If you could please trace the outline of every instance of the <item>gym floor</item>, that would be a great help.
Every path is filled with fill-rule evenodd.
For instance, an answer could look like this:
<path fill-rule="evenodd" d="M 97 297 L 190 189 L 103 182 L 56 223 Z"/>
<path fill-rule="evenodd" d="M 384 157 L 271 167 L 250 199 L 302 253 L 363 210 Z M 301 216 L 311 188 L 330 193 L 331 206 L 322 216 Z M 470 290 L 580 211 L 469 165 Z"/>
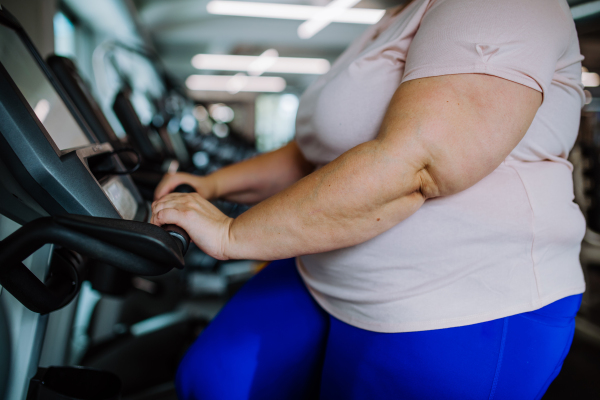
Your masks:
<path fill-rule="evenodd" d="M 588 400 L 596 400 L 600 399 L 600 347 L 587 340 L 580 334 L 576 333 L 571 349 L 565 361 L 562 369 L 559 375 L 551 385 L 542 400 L 563 400 L 567 399 Z"/>

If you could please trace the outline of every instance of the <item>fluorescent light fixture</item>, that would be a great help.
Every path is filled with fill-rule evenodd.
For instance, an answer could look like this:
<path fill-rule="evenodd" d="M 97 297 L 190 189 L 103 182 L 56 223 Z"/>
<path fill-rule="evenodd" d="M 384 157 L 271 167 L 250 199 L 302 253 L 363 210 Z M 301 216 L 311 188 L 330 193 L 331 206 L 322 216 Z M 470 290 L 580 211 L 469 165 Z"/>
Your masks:
<path fill-rule="evenodd" d="M 186 85 L 190 90 L 211 91 L 226 91 L 231 93 L 244 92 L 280 92 L 284 90 L 286 86 L 286 82 L 282 77 L 277 77 L 247 76 L 243 74 L 238 74 L 234 76 L 214 75 L 191 75 L 186 80 Z"/>
<path fill-rule="evenodd" d="M 238 73 L 229 79 L 226 83 L 225 90 L 231 94 L 235 94 L 241 91 L 248 86 L 249 80 L 250 77 L 243 73 Z"/>
<path fill-rule="evenodd" d="M 300 5 L 250 2 L 240 1 L 229 1 L 215 0 L 207 3 L 207 12 L 212 14 L 251 17 L 268 18 L 302 20 L 309 20 L 315 17 L 319 13 L 327 7 Z M 332 22 L 363 24 L 374 24 L 378 22 L 384 14 L 386 10 L 378 9 L 358 9 L 347 9 L 332 18 Z"/>
<path fill-rule="evenodd" d="M 600 0 L 598 1 L 594 1 L 579 5 L 571 7 L 571 11 L 572 15 L 575 20 L 587 17 L 595 14 L 600 13 Z"/>
<path fill-rule="evenodd" d="M 355 6 L 360 0 L 333 0 L 320 11 L 308 20 L 300 25 L 297 32 L 299 37 L 303 39 L 309 39 L 328 25 L 333 22 L 335 18 L 342 14 L 349 9 Z"/>
<path fill-rule="evenodd" d="M 280 73 L 309 74 L 325 74 L 330 68 L 330 63 L 326 59 L 314 58 L 280 57 L 273 57 L 274 53 L 270 53 L 265 56 L 266 52 L 259 56 L 225 55 L 203 54 L 198 54 L 192 58 L 192 65 L 196 68 L 202 70 L 244 71 L 248 71 L 250 75 L 264 68 L 263 72 Z M 262 56 L 264 58 L 259 61 Z"/>
<path fill-rule="evenodd" d="M 600 86 L 600 75 L 596 73 L 592 72 L 588 72 L 584 71 L 583 73 L 582 71 L 582 82 L 585 87 L 596 87 Z"/>
<path fill-rule="evenodd" d="M 248 74 L 253 76 L 257 76 L 261 75 L 274 65 L 277 61 L 278 56 L 278 52 L 274 49 L 269 49 L 264 52 L 254 61 L 248 66 Z"/>

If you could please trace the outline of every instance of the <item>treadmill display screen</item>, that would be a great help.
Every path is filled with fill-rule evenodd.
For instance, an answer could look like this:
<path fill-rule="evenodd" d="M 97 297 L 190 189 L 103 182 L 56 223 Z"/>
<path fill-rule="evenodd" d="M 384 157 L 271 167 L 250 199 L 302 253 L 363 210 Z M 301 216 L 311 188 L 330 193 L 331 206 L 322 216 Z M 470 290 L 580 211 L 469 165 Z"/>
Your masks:
<path fill-rule="evenodd" d="M 31 53 L 15 31 L 5 26 L 0 24 L 0 61 L 9 74 L 31 107 L 54 141 L 59 150 L 63 150 L 87 145 L 91 143 L 57 92 Z"/>
<path fill-rule="evenodd" d="M 133 220 L 138 209 L 136 201 L 129 191 L 118 178 L 114 177 L 102 185 L 104 191 L 117 209 L 124 219 Z"/>

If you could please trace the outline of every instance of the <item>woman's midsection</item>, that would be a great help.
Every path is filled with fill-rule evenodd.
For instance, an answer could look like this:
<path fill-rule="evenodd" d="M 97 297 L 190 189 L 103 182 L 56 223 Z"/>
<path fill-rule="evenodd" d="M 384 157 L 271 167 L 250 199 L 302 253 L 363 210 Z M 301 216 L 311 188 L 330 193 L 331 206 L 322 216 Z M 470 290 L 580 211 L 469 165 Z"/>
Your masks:
<path fill-rule="evenodd" d="M 363 244 L 327 253 L 302 257 L 302 262 L 310 276 L 309 286 L 329 296 L 353 302 L 366 303 L 396 301 L 425 294 L 465 280 L 472 280 L 492 291 L 505 294 L 517 290 L 529 291 L 539 263 L 543 263 L 549 252 L 579 247 L 585 224 L 579 210 L 572 200 L 572 184 L 568 167 L 555 163 L 528 163 L 513 162 L 502 164 L 498 169 L 474 186 L 456 195 L 429 200 L 415 214 L 388 231 Z"/>

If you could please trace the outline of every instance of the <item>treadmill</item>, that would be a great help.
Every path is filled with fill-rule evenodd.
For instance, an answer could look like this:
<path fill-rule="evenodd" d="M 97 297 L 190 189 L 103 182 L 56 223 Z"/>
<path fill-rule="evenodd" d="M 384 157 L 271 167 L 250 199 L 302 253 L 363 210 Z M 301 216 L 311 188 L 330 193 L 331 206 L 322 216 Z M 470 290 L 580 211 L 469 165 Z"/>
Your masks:
<path fill-rule="evenodd" d="M 160 160 L 156 152 L 166 157 L 167 163 L 163 164 L 159 171 L 166 172 L 172 159 L 179 163 L 179 170 L 201 175 L 210 173 L 222 167 L 256 155 L 256 151 L 250 145 L 232 136 L 221 138 L 207 132 L 200 133 L 198 125 L 184 132 L 180 126 L 181 120 L 193 118 L 193 104 L 163 70 L 157 60 L 143 51 L 124 47 L 115 42 L 102 45 L 105 49 L 106 67 L 115 69 L 111 76 L 118 76 L 119 82 L 114 89 L 115 95 L 110 101 L 114 112 L 132 143 L 138 143 L 137 147 L 140 152 L 143 146 L 150 159 Z M 70 60 L 59 56 L 50 56 L 47 61 L 71 97 L 75 98 L 78 84 L 83 91 L 90 91 Z M 132 68 L 129 64 L 120 62 L 123 56 L 131 53 L 132 60 L 141 70 L 154 71 L 154 86 L 147 86 L 148 82 L 140 83 L 135 72 L 138 68 Z M 134 180 L 141 183 L 140 174 L 135 173 Z M 102 68 L 94 68 L 95 74 L 102 74 Z M 153 117 L 148 119 L 150 109 Z M 78 107 L 83 107 L 80 102 L 76 102 Z M 82 111 L 86 118 L 90 114 Z M 197 160 L 192 165 L 191 159 Z"/>
<path fill-rule="evenodd" d="M 183 256 L 190 240 L 184 231 L 173 226 L 162 229 L 147 223 L 150 213 L 149 205 L 142 198 L 110 143 L 100 143 L 64 92 L 15 18 L 0 6 L 0 238 L 0 384 L 0 399 L 23 400 L 29 389 L 28 399 L 40 399 L 61 374 L 50 368 L 38 370 L 38 366 L 69 365 L 71 326 L 92 310 L 83 305 L 79 288 L 83 280 L 97 285 L 100 293 L 109 292 L 122 282 L 122 275 L 161 275 L 175 267 L 183 268 Z M 67 389 L 73 391 L 93 373 L 76 368 L 76 375 L 72 375 Z M 105 379 L 103 387 L 117 387 L 113 376 Z M 138 336 L 157 331 L 139 326 Z M 108 344 L 104 350 L 115 349 Z"/>
<path fill-rule="evenodd" d="M 236 142 L 231 137 L 226 140 L 220 139 L 215 136 L 203 136 L 197 150 L 205 155 L 207 163 L 202 170 L 194 170 L 190 168 L 190 156 L 180 132 L 168 128 L 170 118 L 175 120 L 177 127 L 180 116 L 167 113 L 164 106 L 157 104 L 153 109 L 163 109 L 159 113 L 162 126 L 146 126 L 141 120 L 132 100 L 133 93 L 123 73 L 117 73 L 125 84 L 116 95 L 113 105 L 113 110 L 126 131 L 128 144 L 124 144 L 117 137 L 93 96 L 90 87 L 80 75 L 74 62 L 66 57 L 52 55 L 47 58 L 47 63 L 70 98 L 74 100 L 77 108 L 100 142 L 109 142 L 116 148 L 123 148 L 131 144 L 142 155 L 143 161 L 141 168 L 131 174 L 142 196 L 149 201 L 153 200 L 154 190 L 165 172 L 185 171 L 202 175 L 229 164 L 254 156 L 255 152 Z M 235 217 L 247 210 L 249 206 L 217 200 L 213 203 L 223 212 L 231 217 Z M 171 103 L 177 97 L 184 103 L 187 102 L 179 93 L 171 92 Z M 187 187 L 174 190 L 188 192 L 194 189 L 186 185 L 182 185 Z M 166 103 L 166 97 L 155 102 L 155 103 Z M 215 265 L 217 262 L 211 262 L 206 265 Z M 122 152 L 121 157 L 130 155 Z M 152 104 L 148 98 L 144 97 L 147 102 Z"/>
<path fill-rule="evenodd" d="M 165 159 L 166 153 L 163 142 L 156 132 L 143 125 L 139 119 L 130 100 L 123 91 L 119 92 L 115 103 L 120 106 L 115 108 L 115 112 L 125 128 L 127 133 L 123 140 L 119 139 L 92 94 L 88 85 L 80 75 L 74 62 L 69 58 L 53 55 L 46 60 L 48 65 L 64 89 L 67 96 L 76 104 L 79 111 L 100 143 L 110 143 L 117 152 L 119 157 L 129 170 L 134 169 L 131 174 L 140 192 L 145 199 L 152 200 L 154 188 L 166 170 L 175 170 L 179 169 L 179 164 L 172 159 Z"/>
<path fill-rule="evenodd" d="M 182 150 L 188 154 L 179 132 L 172 133 L 166 132 L 168 123 L 163 122 L 171 118 L 178 118 L 174 115 L 167 115 L 166 111 L 160 113 L 163 125 L 159 127 L 144 126 L 131 100 L 132 91 L 128 84 L 116 94 L 113 109 L 127 133 L 128 145 L 119 140 L 92 94 L 89 86 L 79 73 L 75 64 L 70 58 L 54 55 L 47 57 L 47 63 L 69 97 L 74 100 L 77 108 L 100 142 L 109 142 L 116 148 L 124 149 L 131 143 L 140 153 L 144 161 L 141 168 L 131 174 L 134 181 L 143 197 L 149 201 L 153 200 L 154 189 L 170 165 L 175 167 L 173 171 L 186 169 L 189 159 L 181 156 Z M 187 260 L 187 274 L 194 274 L 193 270 L 208 271 L 219 270 L 220 263 L 215 259 L 205 254 L 195 246 L 191 246 Z M 217 200 L 214 204 L 227 215 L 234 217 L 247 210 L 248 206 Z M 217 137 L 207 137 L 204 145 L 217 155 L 227 149 L 231 154 L 236 154 L 234 146 L 209 140 Z M 167 148 L 161 147 L 159 143 L 168 143 L 157 138 L 151 140 L 150 132 L 156 134 L 155 128 L 162 132 L 160 137 L 170 136 L 174 150 L 181 149 L 174 153 Z M 189 185 L 182 185 L 174 191 L 185 192 L 194 191 Z M 129 79 L 120 72 L 121 80 L 125 82 Z M 171 155 L 165 159 L 161 156 L 165 154 Z M 118 156 L 129 155 L 121 152 Z M 132 165 L 127 160 L 123 159 L 125 163 Z M 185 279 L 189 282 L 198 279 Z M 182 103 L 186 101 L 179 95 Z M 161 109 L 158 104 L 155 109 Z M 219 279 L 210 276 L 209 279 Z M 244 153 L 250 157 L 251 153 Z M 176 158 L 173 154 L 180 154 Z M 208 146 L 212 143 L 213 147 Z"/>

